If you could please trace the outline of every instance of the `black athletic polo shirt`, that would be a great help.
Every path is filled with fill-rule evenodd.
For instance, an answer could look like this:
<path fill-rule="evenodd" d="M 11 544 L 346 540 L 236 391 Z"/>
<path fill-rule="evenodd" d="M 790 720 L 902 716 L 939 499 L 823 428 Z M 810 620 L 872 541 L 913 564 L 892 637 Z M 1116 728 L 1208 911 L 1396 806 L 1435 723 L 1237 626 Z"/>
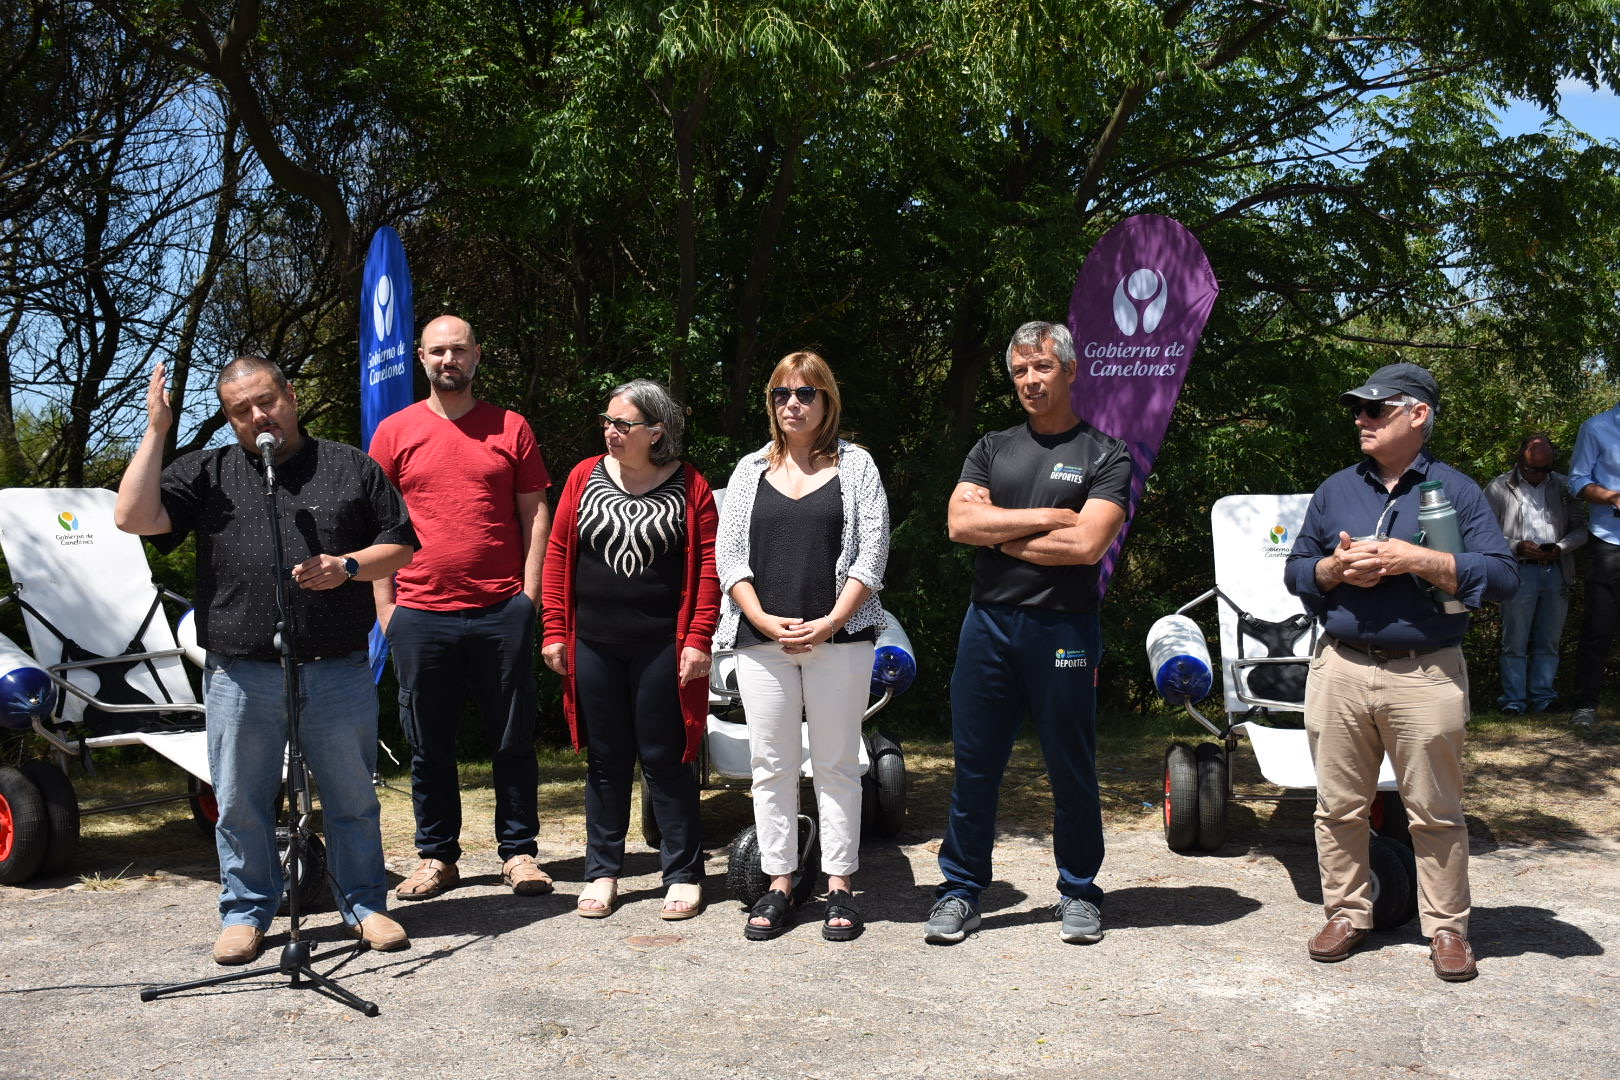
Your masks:
<path fill-rule="evenodd" d="M 161 497 L 173 525 L 171 533 L 146 537 L 160 552 L 173 551 L 191 531 L 197 534 L 196 614 L 199 642 L 204 648 L 226 655 L 265 660 L 279 660 L 273 639 L 277 617 L 269 510 L 261 458 L 235 442 L 229 447 L 194 452 L 176 459 L 163 471 Z M 299 451 L 275 469 L 284 555 L 282 573 L 315 554 L 346 555 L 380 542 L 419 547 L 404 501 L 373 459 L 351 446 L 306 436 Z M 349 581 L 332 590 L 308 591 L 287 580 L 296 634 L 296 660 L 344 655 L 365 648 L 375 615 L 370 582 Z"/>
<path fill-rule="evenodd" d="M 1006 508 L 1061 507 L 1079 511 L 1089 499 L 1103 499 L 1128 508 L 1132 463 L 1125 443 L 1102 433 L 1083 421 L 1067 431 L 1053 435 L 1036 434 L 1027 424 L 985 435 L 967 456 L 959 480 L 989 488 L 994 505 Z M 985 547 L 976 551 L 973 602 L 1037 607 L 1085 614 L 1099 610 L 1096 565 L 1040 566 Z"/>

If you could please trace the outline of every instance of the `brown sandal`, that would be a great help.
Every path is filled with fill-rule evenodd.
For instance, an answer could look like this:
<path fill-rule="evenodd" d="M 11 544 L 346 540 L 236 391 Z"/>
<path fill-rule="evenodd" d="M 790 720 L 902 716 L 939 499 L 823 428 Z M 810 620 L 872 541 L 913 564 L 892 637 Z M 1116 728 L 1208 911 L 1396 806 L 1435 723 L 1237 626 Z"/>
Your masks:
<path fill-rule="evenodd" d="M 396 887 L 395 896 L 401 900 L 423 900 L 435 897 L 459 883 L 459 873 L 454 862 L 431 858 L 424 858 L 414 872 Z"/>

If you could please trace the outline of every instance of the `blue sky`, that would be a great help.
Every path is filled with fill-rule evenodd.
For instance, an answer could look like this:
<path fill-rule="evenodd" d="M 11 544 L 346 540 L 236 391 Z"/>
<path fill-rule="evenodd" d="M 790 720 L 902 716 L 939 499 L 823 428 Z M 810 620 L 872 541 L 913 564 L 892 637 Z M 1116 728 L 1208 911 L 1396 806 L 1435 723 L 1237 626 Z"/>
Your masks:
<path fill-rule="evenodd" d="M 1572 80 L 1560 82 L 1560 112 L 1572 125 L 1601 140 L 1620 140 L 1620 96 L 1611 90 L 1594 91 L 1583 84 Z M 1502 115 L 1499 127 L 1504 134 L 1515 135 L 1536 131 L 1549 118 L 1540 106 L 1527 102 L 1517 102 Z"/>

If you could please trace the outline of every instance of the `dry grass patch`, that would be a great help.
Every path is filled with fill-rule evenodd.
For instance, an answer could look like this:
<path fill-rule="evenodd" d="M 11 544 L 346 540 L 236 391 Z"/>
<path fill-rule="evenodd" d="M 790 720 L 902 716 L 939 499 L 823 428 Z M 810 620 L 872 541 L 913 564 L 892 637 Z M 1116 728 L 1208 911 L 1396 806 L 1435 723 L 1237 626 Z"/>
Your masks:
<path fill-rule="evenodd" d="M 1470 726 L 1466 763 L 1468 813 L 1479 838 L 1513 844 L 1575 845 L 1620 834 L 1620 724 L 1604 723 L 1586 732 L 1571 732 L 1564 717 L 1505 718 L 1485 713 Z M 189 802 L 181 801 L 132 811 L 85 816 L 78 868 L 89 888 L 114 888 L 132 866 L 140 874 L 155 866 L 211 877 L 215 859 L 211 837 L 195 823 Z M 1099 773 L 1106 825 L 1111 829 L 1160 829 L 1163 753 L 1171 739 L 1199 740 L 1186 719 L 1167 715 L 1142 718 L 1105 718 L 1099 740 Z M 580 859 L 584 844 L 583 788 L 586 759 L 567 750 L 541 752 L 541 859 L 551 862 Z M 948 739 L 904 739 L 909 778 L 908 823 L 901 842 L 927 841 L 942 834 L 952 779 L 952 750 Z M 1038 742 L 1029 734 L 1016 742 L 1004 781 L 999 821 L 1004 832 L 1040 838 L 1050 834 L 1053 805 Z M 85 807 L 185 791 L 185 777 L 178 769 L 161 762 L 117 763 L 95 778 L 73 777 Z M 465 851 L 475 854 L 494 853 L 492 793 L 488 763 L 461 767 Z M 395 769 L 380 792 L 384 846 L 390 857 L 408 862 L 414 855 L 414 824 L 407 773 Z M 1311 801 L 1233 801 L 1229 817 L 1235 837 L 1284 827 L 1309 835 Z M 747 792 L 715 790 L 704 793 L 704 823 L 710 851 L 722 851 L 753 818 Z M 1283 794 L 1260 777 L 1251 748 L 1243 743 L 1233 757 L 1235 789 L 1263 797 Z M 637 795 L 629 837 L 632 847 L 640 843 Z"/>

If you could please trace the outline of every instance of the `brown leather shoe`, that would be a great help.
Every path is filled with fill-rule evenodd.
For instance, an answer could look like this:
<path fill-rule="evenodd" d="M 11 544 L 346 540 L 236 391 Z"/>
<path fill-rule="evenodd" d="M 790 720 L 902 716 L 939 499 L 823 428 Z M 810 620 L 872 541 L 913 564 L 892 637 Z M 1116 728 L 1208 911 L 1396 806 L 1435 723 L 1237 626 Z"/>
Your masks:
<path fill-rule="evenodd" d="M 459 874 L 456 863 L 433 858 L 424 858 L 414 872 L 395 889 L 395 897 L 401 900 L 422 900 L 435 897 L 459 883 Z"/>
<path fill-rule="evenodd" d="M 1462 935 L 1450 930 L 1438 930 L 1431 939 L 1431 960 L 1437 977 L 1448 982 L 1458 982 L 1471 980 L 1477 976 L 1477 966 L 1469 943 Z"/>
<path fill-rule="evenodd" d="M 505 862 L 502 869 L 502 881 L 512 888 L 515 894 L 529 896 L 546 894 L 553 890 L 553 881 L 539 865 L 533 855 L 521 854 L 512 857 Z"/>
<path fill-rule="evenodd" d="M 1312 959 L 1324 963 L 1342 962 L 1367 936 L 1367 930 L 1354 927 L 1347 916 L 1335 915 L 1308 943 L 1308 952 Z"/>
<path fill-rule="evenodd" d="M 256 927 L 248 924 L 233 924 L 223 928 L 213 947 L 213 958 L 216 964 L 227 966 L 246 964 L 258 957 L 262 949 L 264 932 Z"/>
<path fill-rule="evenodd" d="M 395 920 L 386 914 L 378 912 L 368 916 L 357 925 L 352 925 L 348 927 L 350 934 L 363 939 L 374 951 L 385 952 L 402 950 L 408 948 L 409 940 L 404 928 Z"/>

